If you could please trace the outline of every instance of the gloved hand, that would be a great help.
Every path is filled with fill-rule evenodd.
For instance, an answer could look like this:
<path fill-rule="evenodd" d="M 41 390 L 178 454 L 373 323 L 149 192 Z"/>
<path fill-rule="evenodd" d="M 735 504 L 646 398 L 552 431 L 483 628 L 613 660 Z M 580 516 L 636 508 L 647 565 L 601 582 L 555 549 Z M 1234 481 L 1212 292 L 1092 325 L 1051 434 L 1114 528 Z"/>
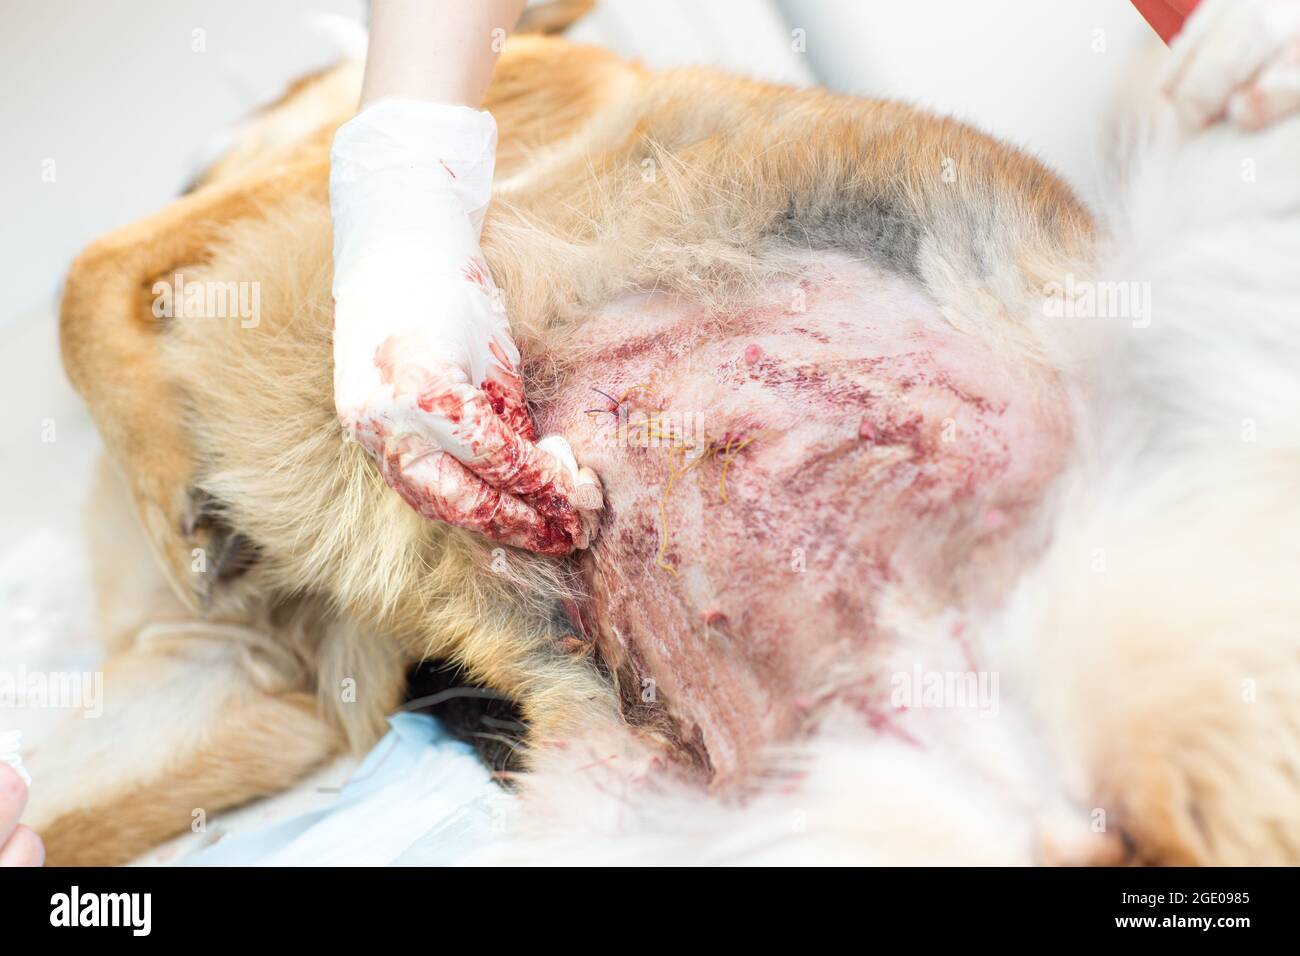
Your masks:
<path fill-rule="evenodd" d="M 343 426 L 376 460 L 386 481 L 420 514 L 482 533 L 498 542 L 556 556 L 587 545 L 602 498 L 594 472 L 578 468 L 566 443 L 557 436 L 538 443 L 525 403 L 518 354 L 502 304 L 478 243 L 490 195 L 496 144 L 496 123 L 487 112 L 417 100 L 388 99 L 369 107 L 337 131 L 332 151 L 330 193 L 334 227 L 334 345 L 336 406 Z"/>
<path fill-rule="evenodd" d="M 1162 85 L 1190 124 L 1206 125 L 1224 117 L 1247 129 L 1259 129 L 1300 111 L 1300 0 L 1203 0 L 1171 45 L 1172 56 Z"/>

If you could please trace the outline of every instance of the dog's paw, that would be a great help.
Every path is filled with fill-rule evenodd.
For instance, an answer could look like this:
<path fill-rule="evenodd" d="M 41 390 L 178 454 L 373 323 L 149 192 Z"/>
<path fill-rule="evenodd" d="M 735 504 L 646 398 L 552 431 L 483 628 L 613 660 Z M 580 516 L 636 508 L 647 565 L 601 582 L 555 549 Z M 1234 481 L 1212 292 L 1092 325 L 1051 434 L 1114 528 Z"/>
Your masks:
<path fill-rule="evenodd" d="M 224 506 L 201 488 L 192 487 L 187 490 L 188 503 L 182 515 L 181 531 L 188 545 L 197 596 L 201 607 L 209 608 L 219 599 L 221 589 L 240 577 L 256 564 L 259 555 L 256 545 L 227 522 Z"/>
<path fill-rule="evenodd" d="M 134 506 L 154 555 L 172 589 L 186 606 L 196 613 L 206 613 L 219 605 L 229 586 L 257 562 L 258 552 L 254 544 L 230 526 L 219 502 L 186 481 L 163 482 L 155 470 L 147 477 L 131 483 Z"/>
<path fill-rule="evenodd" d="M 1172 55 L 1161 84 L 1189 126 L 1204 126 L 1226 118 L 1249 130 L 1263 127 L 1300 111 L 1300 0 L 1204 0 L 1172 45 Z"/>

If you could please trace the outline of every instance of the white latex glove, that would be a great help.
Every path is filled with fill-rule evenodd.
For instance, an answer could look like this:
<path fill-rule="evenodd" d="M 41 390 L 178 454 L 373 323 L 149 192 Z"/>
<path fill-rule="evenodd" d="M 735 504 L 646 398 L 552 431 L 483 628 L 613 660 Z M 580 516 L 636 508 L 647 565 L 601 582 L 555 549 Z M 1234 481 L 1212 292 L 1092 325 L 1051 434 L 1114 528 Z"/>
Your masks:
<path fill-rule="evenodd" d="M 1171 56 L 1162 85 L 1189 124 L 1204 126 L 1226 117 L 1245 129 L 1259 129 L 1300 111 L 1300 0 L 1203 0 L 1171 43 Z"/>
<path fill-rule="evenodd" d="M 496 123 L 487 112 L 417 100 L 389 99 L 374 104 L 338 130 L 332 147 L 330 192 L 334 229 L 334 345 L 336 406 L 344 428 L 373 455 L 386 481 L 424 516 L 475 530 L 498 542 L 551 555 L 587 546 L 593 511 L 600 507 L 599 485 L 590 469 L 578 469 L 566 442 L 556 436 L 535 444 L 535 429 L 525 405 L 518 355 L 498 293 L 480 249 L 479 237 L 490 196 L 496 145 Z"/>

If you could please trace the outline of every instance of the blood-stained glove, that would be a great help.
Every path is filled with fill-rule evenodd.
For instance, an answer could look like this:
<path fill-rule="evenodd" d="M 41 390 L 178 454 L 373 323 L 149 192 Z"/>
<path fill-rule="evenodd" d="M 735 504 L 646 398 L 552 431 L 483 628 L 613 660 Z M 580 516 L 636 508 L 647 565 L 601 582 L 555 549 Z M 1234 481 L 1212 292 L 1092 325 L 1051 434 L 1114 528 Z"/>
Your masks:
<path fill-rule="evenodd" d="M 491 190 L 496 141 L 496 123 L 487 112 L 417 100 L 386 99 L 371 106 L 338 130 L 332 147 L 330 192 L 334 229 L 334 345 L 336 406 L 343 426 L 376 460 L 386 481 L 421 515 L 477 531 L 498 542 L 556 556 L 587 545 L 601 501 L 599 484 L 590 469 L 579 469 L 566 442 L 556 435 L 538 442 L 525 402 L 517 352 L 501 300 L 480 249 L 479 238 Z"/>

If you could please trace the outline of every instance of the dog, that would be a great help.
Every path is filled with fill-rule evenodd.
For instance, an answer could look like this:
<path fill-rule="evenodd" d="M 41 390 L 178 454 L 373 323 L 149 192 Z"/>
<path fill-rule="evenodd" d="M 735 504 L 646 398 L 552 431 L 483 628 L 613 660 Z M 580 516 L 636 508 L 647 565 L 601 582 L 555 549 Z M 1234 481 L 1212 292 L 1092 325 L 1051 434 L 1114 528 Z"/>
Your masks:
<path fill-rule="evenodd" d="M 304 80 L 246 126 L 241 140 L 183 199 L 90 245 L 67 276 L 60 323 L 65 370 L 91 410 L 108 451 L 92 506 L 100 617 L 107 653 L 104 718 L 72 725 L 26 759 L 35 782 L 29 816 L 54 863 L 119 864 L 189 826 L 196 807 L 211 813 L 283 790 L 336 753 L 368 749 L 402 699 L 411 666 L 436 659 L 515 703 L 527 727 L 519 816 L 487 861 L 965 863 L 1273 863 L 1300 857 L 1300 640 L 1294 632 L 1299 430 L 1295 420 L 1300 185 L 1290 173 L 1300 146 L 1296 121 L 1247 139 L 1227 129 L 1190 135 L 1150 116 L 1134 132 L 1132 172 L 1101 223 L 1037 161 L 966 126 L 897 104 L 777 87 L 693 69 L 658 74 L 558 38 L 519 36 L 507 43 L 485 105 L 499 121 L 498 189 L 482 241 L 521 350 L 533 415 L 602 475 L 608 510 L 593 548 L 563 563 L 508 550 L 414 515 L 339 430 L 331 399 L 327 154 L 333 128 L 353 111 L 361 73 L 354 63 Z M 159 289 L 256 283 L 260 315 L 158 316 Z M 1150 308 L 1099 309 L 1098 290 L 1149 282 Z M 1254 181 L 1233 180 L 1248 158 Z"/>

